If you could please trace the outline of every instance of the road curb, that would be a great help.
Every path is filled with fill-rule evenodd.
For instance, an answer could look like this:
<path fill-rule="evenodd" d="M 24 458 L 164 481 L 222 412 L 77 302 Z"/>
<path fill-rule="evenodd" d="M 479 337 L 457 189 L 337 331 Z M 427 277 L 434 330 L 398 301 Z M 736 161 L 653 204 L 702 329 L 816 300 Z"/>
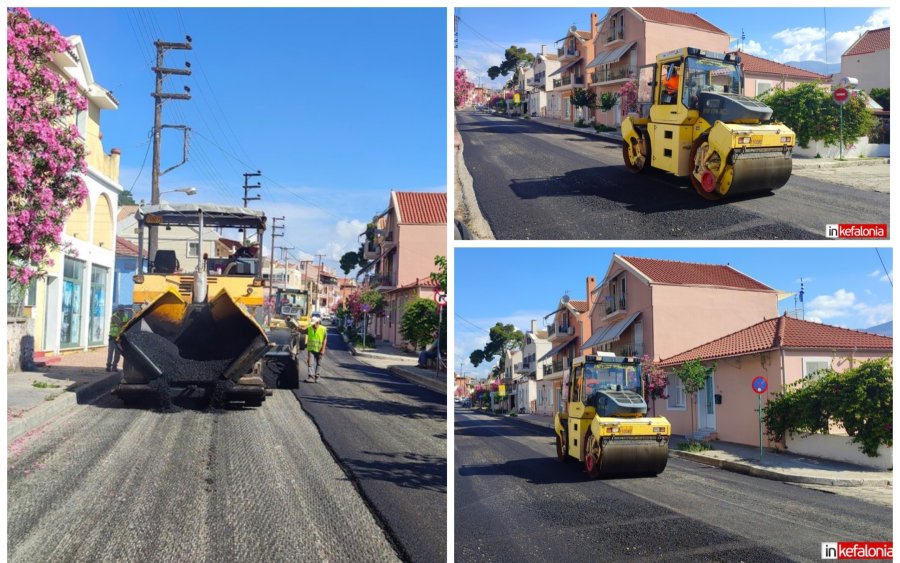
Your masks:
<path fill-rule="evenodd" d="M 467 226 L 475 240 L 495 240 L 496 238 L 489 224 L 482 214 L 475 195 L 472 177 L 465 164 L 463 155 L 464 147 L 461 136 L 458 132 L 455 132 L 458 148 L 455 152 L 455 194 L 457 198 L 457 203 L 462 206 L 465 220 L 463 223 Z"/>
<path fill-rule="evenodd" d="M 120 382 L 121 373 L 111 373 L 101 379 L 79 387 L 73 392 L 64 392 L 54 398 L 24 412 L 22 417 L 8 422 L 7 439 L 9 443 L 23 435 L 43 425 L 52 419 L 79 405 L 90 404 L 113 389 Z"/>
<path fill-rule="evenodd" d="M 792 166 L 797 169 L 811 169 L 834 168 L 839 168 L 857 166 L 871 166 L 889 164 L 890 158 L 878 158 L 855 160 L 847 160 L 843 161 L 835 160 L 807 159 L 800 159 L 794 158 L 792 162 Z"/>
<path fill-rule="evenodd" d="M 425 377 L 418 374 L 402 366 L 394 365 L 388 367 L 388 371 L 394 375 L 438 393 L 446 395 L 447 391 L 446 381 Z"/>
<path fill-rule="evenodd" d="M 742 461 L 722 460 L 696 453 L 670 449 L 670 455 L 733 472 L 777 481 L 802 484 L 849 487 L 856 487 L 866 485 L 892 485 L 892 479 L 861 479 L 820 477 L 788 474 L 769 469 L 758 467 Z"/>

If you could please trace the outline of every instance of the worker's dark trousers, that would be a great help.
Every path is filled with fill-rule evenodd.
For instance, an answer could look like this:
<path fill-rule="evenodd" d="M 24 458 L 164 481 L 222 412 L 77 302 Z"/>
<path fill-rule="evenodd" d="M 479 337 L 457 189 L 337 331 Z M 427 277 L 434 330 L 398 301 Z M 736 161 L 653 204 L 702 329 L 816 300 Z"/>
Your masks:
<path fill-rule="evenodd" d="M 311 357 L 308 360 L 309 375 L 315 377 L 319 377 L 319 368 L 321 361 L 321 351 L 315 352 L 310 351 L 309 353 Z M 315 367 L 313 368 L 311 364 L 314 358 L 315 362 Z"/>
<path fill-rule="evenodd" d="M 108 344 L 107 369 L 117 369 L 117 365 L 119 361 L 120 357 L 120 352 L 116 344 L 116 337 L 109 337 Z"/>

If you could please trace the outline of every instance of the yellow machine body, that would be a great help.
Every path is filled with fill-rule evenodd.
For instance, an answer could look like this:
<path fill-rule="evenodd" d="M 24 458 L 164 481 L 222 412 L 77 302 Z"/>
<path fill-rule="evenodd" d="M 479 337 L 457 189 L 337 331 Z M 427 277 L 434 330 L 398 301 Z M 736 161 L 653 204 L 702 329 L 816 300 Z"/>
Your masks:
<path fill-rule="evenodd" d="M 768 123 L 773 111 L 763 103 L 742 95 L 743 79 L 737 57 L 693 48 L 684 48 L 657 55 L 656 63 L 640 68 L 638 75 L 638 110 L 625 118 L 621 126 L 623 141 L 623 158 L 628 169 L 635 173 L 646 172 L 652 167 L 680 177 L 688 177 L 697 193 L 706 199 L 715 200 L 728 196 L 772 191 L 781 187 L 789 180 L 792 168 L 792 151 L 796 141 L 795 133 L 782 123 Z M 670 84 L 673 76 L 677 77 L 677 91 L 670 91 L 665 85 Z"/>

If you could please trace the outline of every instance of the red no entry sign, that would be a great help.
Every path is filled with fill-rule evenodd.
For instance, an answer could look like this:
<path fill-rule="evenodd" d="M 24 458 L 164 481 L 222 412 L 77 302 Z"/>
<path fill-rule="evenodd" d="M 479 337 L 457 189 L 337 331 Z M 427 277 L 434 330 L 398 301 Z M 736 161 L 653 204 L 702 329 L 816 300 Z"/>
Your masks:
<path fill-rule="evenodd" d="M 833 100 L 839 105 L 844 105 L 848 101 L 850 97 L 849 92 L 846 88 L 837 88 L 833 93 Z"/>

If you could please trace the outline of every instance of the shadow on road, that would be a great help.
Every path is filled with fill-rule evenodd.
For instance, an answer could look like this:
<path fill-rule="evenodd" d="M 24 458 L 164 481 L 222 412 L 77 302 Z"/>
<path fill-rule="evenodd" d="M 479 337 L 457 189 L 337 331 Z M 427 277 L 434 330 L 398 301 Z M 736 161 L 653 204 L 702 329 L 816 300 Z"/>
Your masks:
<path fill-rule="evenodd" d="M 441 493 L 446 492 L 446 458 L 411 452 L 384 453 L 380 452 L 362 451 L 367 455 L 382 458 L 376 461 L 353 459 L 346 459 L 342 460 L 352 469 L 355 476 L 361 480 L 377 480 L 391 483 L 406 488 L 429 490 Z"/>
<path fill-rule="evenodd" d="M 491 418 L 484 420 L 467 420 L 463 421 L 457 420 L 455 424 L 454 434 L 458 436 L 487 437 L 500 435 L 507 436 L 543 436 L 552 437 L 552 431 L 548 429 L 542 429 L 534 425 L 522 422 L 518 423 L 514 423 L 510 420 L 498 418 Z"/>
<path fill-rule="evenodd" d="M 582 482 L 589 479 L 578 464 L 563 465 L 554 457 L 534 458 L 508 461 L 502 464 L 484 465 L 465 465 L 458 468 L 458 473 L 461 477 L 480 476 L 512 476 L 526 481 L 530 484 L 541 485 Z"/>
<path fill-rule="evenodd" d="M 541 178 L 511 179 L 510 189 L 521 199 L 534 199 L 543 197 L 574 196 L 594 196 L 624 204 L 628 210 L 648 214 L 678 210 L 702 210 L 749 199 L 773 196 L 772 192 L 753 194 L 716 201 L 708 201 L 697 195 L 686 178 L 678 178 L 654 171 L 643 175 L 633 175 L 627 172 L 623 166 L 601 166 L 570 171 L 561 176 Z"/>

